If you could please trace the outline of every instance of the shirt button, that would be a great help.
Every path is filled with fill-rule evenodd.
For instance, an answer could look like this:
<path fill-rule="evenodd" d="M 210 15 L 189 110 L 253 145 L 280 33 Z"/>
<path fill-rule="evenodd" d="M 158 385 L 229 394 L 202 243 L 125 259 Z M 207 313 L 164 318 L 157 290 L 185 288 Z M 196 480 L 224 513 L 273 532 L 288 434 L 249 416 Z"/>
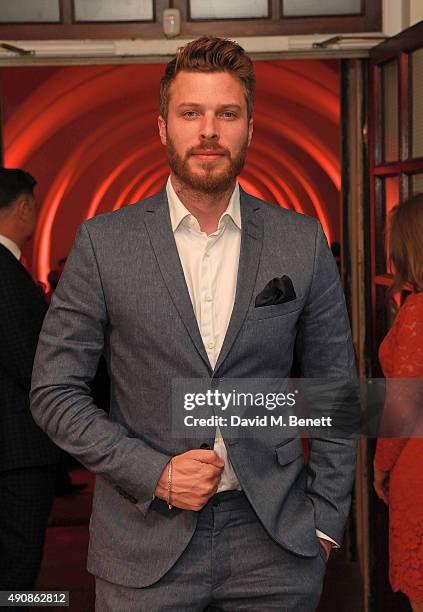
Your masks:
<path fill-rule="evenodd" d="M 211 302 L 212 301 L 212 297 L 209 293 L 207 296 L 206 294 L 206 300 L 207 302 Z"/>
<path fill-rule="evenodd" d="M 209 256 L 209 252 L 205 252 L 204 255 L 205 258 L 208 258 Z"/>
<path fill-rule="evenodd" d="M 209 349 L 213 349 L 215 347 L 215 343 L 212 341 L 208 343 L 208 347 Z"/>

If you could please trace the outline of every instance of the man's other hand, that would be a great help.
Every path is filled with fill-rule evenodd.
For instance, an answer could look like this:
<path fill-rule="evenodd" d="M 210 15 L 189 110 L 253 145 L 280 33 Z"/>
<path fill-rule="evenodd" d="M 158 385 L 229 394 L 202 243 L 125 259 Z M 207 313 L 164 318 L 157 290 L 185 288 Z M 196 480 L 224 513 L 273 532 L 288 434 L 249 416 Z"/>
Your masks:
<path fill-rule="evenodd" d="M 217 490 L 224 467 L 224 461 L 212 450 L 194 449 L 172 458 L 172 475 L 170 505 L 183 509 L 197 511 L 201 510 Z M 168 463 L 162 473 L 155 491 L 155 495 L 168 503 L 168 487 L 169 465 Z"/>

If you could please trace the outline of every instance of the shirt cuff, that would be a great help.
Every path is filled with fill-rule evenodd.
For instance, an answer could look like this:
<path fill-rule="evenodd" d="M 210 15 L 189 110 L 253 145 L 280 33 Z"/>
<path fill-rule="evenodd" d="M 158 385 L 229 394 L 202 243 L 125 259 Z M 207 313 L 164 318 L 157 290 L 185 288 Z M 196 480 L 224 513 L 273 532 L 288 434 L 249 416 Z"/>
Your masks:
<path fill-rule="evenodd" d="M 319 530 L 316 529 L 316 534 L 318 538 L 321 538 L 330 541 L 333 545 L 334 548 L 340 548 L 340 545 L 330 537 L 324 533 Z"/>

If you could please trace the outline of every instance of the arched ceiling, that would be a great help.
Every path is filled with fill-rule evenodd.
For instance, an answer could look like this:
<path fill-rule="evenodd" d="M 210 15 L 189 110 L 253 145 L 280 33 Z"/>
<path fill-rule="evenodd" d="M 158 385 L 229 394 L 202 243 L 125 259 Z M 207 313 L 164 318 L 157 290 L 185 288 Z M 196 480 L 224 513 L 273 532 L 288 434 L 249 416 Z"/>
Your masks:
<path fill-rule="evenodd" d="M 35 276 L 45 282 L 48 272 L 69 251 L 78 225 L 85 219 L 136 201 L 157 191 L 165 182 L 168 172 L 165 152 L 157 135 L 157 117 L 159 83 L 164 65 L 145 65 L 44 68 L 3 68 L 0 72 L 3 99 L 5 162 L 6 167 L 21 167 L 32 173 L 38 181 L 37 193 L 40 206 L 39 224 L 28 254 Z M 240 182 L 247 191 L 285 207 L 319 217 L 329 241 L 339 239 L 339 201 L 340 179 L 339 140 L 339 66 L 337 62 L 298 60 L 256 62 L 257 87 L 254 120 L 255 126 L 253 140 Z"/>

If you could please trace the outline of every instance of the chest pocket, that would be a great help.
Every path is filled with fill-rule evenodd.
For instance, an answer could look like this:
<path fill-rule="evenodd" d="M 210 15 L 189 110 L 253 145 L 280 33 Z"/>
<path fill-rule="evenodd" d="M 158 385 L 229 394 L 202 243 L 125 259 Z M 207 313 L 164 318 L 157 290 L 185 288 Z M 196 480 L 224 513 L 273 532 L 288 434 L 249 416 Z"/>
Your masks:
<path fill-rule="evenodd" d="M 297 312 L 301 310 L 303 305 L 303 301 L 300 297 L 296 299 L 285 303 L 274 305 L 265 306 L 253 308 L 248 312 L 247 319 L 252 321 L 281 316 L 291 314 Z"/>

